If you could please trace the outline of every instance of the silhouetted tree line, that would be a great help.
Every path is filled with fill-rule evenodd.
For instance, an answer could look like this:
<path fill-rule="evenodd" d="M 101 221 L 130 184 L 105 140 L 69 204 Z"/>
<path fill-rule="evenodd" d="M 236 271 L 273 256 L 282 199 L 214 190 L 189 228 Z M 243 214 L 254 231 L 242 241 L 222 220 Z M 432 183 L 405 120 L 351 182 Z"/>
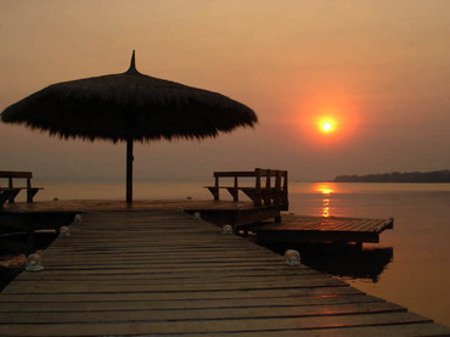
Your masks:
<path fill-rule="evenodd" d="M 359 175 L 344 175 L 338 176 L 332 181 L 337 182 L 393 182 L 426 183 L 436 183 L 441 182 L 446 183 L 450 183 L 450 170 L 438 170 L 440 171 L 420 172 L 395 172 L 379 174 L 372 174 L 357 176 Z"/>

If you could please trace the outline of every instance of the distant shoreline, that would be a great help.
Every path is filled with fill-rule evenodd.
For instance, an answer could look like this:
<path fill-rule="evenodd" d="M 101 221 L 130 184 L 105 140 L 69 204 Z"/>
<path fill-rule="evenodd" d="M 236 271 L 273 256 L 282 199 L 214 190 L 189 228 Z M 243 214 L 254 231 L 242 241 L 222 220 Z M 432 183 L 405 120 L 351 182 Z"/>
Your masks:
<path fill-rule="evenodd" d="M 341 175 L 334 178 L 331 182 L 353 182 L 376 183 L 450 183 L 450 170 L 438 170 L 440 171 L 420 172 L 396 172 L 376 174 L 360 175 Z"/>

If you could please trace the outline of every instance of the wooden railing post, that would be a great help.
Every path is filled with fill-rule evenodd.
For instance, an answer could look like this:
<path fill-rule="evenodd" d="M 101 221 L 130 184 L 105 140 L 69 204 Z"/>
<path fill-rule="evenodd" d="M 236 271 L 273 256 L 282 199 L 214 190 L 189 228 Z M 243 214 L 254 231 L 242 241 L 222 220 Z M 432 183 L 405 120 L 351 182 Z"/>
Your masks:
<path fill-rule="evenodd" d="M 287 206 L 288 206 L 288 173 L 286 170 L 283 175 L 284 175 L 283 188 L 283 204 Z"/>
<path fill-rule="evenodd" d="M 271 205 L 271 171 L 272 170 L 268 169 L 266 171 L 266 182 L 265 191 L 263 191 L 263 196 L 262 194 L 263 200 L 265 205 Z"/>
<path fill-rule="evenodd" d="M 282 196 L 281 179 L 282 181 L 282 172 L 279 170 L 277 170 L 276 173 L 275 184 L 274 203 L 276 206 L 280 206 L 283 197 Z"/>
<path fill-rule="evenodd" d="M 266 188 L 269 189 L 271 188 L 271 171 L 272 170 L 268 169 L 266 171 L 267 175 L 266 176 Z"/>
<path fill-rule="evenodd" d="M 237 202 L 238 201 L 239 201 L 238 191 L 239 193 L 238 186 L 238 177 L 237 173 L 234 177 L 234 190 L 232 196 L 233 194 L 233 201 Z"/>
<path fill-rule="evenodd" d="M 276 172 L 275 187 L 276 189 L 281 190 L 281 173 L 282 175 L 281 171 L 277 170 Z"/>
<path fill-rule="evenodd" d="M 215 201 L 219 201 L 219 177 L 217 176 L 215 176 L 215 186 L 216 190 L 215 188 L 214 199 Z"/>
<path fill-rule="evenodd" d="M 33 197 L 31 183 L 31 178 L 27 178 L 27 203 L 29 203 L 33 202 Z"/>
<path fill-rule="evenodd" d="M 14 178 L 10 177 L 8 179 L 8 186 L 11 190 L 13 187 L 13 179 Z M 8 200 L 9 203 L 14 203 L 14 196 L 11 196 Z"/>
<path fill-rule="evenodd" d="M 261 206 L 261 169 L 259 168 L 255 168 L 256 181 L 255 182 L 255 189 L 259 197 L 258 198 L 255 202 L 256 207 L 257 206 Z"/>

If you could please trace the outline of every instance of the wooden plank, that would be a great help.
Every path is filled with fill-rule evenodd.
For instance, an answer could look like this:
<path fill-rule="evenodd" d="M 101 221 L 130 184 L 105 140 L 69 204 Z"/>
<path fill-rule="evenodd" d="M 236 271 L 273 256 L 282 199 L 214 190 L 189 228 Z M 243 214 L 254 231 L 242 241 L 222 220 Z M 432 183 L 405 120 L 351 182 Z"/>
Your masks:
<path fill-rule="evenodd" d="M 301 279 L 289 281 L 257 281 L 241 283 L 228 282 L 218 283 L 210 283 L 206 281 L 201 283 L 178 283 L 174 284 L 166 283 L 153 283 L 149 284 L 141 281 L 135 281 L 128 285 L 126 281 L 98 282 L 88 282 L 90 281 L 78 282 L 48 281 L 29 284 L 23 284 L 20 282 L 14 282 L 4 290 L 4 293 L 31 293 L 35 294 L 39 293 L 43 294 L 48 293 L 92 293 L 131 292 L 195 292 L 218 291 L 243 291 L 273 289 L 292 289 L 307 288 L 345 286 L 343 282 L 329 277 L 325 277 L 309 280 L 302 277 Z"/>
<path fill-rule="evenodd" d="M 95 323 L 113 323 L 122 321 L 143 322 L 160 322 L 167 321 L 174 322 L 207 320 L 258 319 L 285 318 L 338 315 L 344 315 L 378 313 L 393 313 L 407 311 L 400 306 L 387 302 L 369 302 L 371 303 L 329 304 L 321 306 L 296 306 L 282 307 L 278 306 L 268 307 L 252 307 L 240 308 L 236 307 L 226 308 L 197 308 L 175 309 L 166 310 L 156 309 L 151 310 L 145 309 L 98 311 L 93 315 L 90 311 L 74 312 L 64 312 L 64 315 L 60 315 L 59 312 L 37 312 L 3 313 L 0 316 L 0 325 L 47 324 Z"/>
<path fill-rule="evenodd" d="M 167 300 L 193 300 L 218 299 L 242 299 L 246 298 L 301 297 L 319 296 L 330 297 L 342 295 L 357 294 L 362 294 L 362 292 L 354 288 L 347 286 L 341 287 L 326 287 L 285 289 L 252 289 L 245 291 L 234 290 L 232 291 L 223 290 L 217 291 L 192 292 L 131 292 L 127 293 L 123 292 L 103 293 L 51 293 L 47 294 L 15 293 L 3 293 L 0 297 L 0 303 L 13 303 L 56 302 L 80 302 L 103 301 L 107 302 L 112 301 L 131 301 L 154 300 L 160 301 Z"/>
<path fill-rule="evenodd" d="M 130 207 L 125 201 L 113 200 L 59 200 L 57 201 L 41 201 L 38 203 L 29 204 L 25 203 L 17 203 L 5 208 L 5 212 L 22 213 L 30 212 L 37 213 L 51 211 L 74 211 L 78 213 L 97 212 L 107 215 L 106 212 L 116 213 L 119 218 L 124 216 L 119 214 L 130 212 Z M 229 201 L 197 200 L 191 200 L 182 199 L 178 200 L 135 200 L 132 205 L 131 212 L 144 212 L 167 215 L 168 211 L 184 213 L 183 211 L 218 210 L 228 211 L 237 210 L 251 210 L 255 208 L 252 202 L 244 201 L 235 202 Z"/>
<path fill-rule="evenodd" d="M 136 280 L 144 279 L 149 281 L 154 280 L 168 279 L 173 280 L 184 279 L 182 280 L 211 279 L 213 283 L 215 279 L 229 279 L 229 281 L 246 279 L 250 280 L 265 277 L 281 278 L 305 276 L 306 275 L 321 275 L 317 272 L 301 272 L 293 274 L 281 273 L 276 270 L 256 270 L 251 273 L 245 270 L 233 271 L 209 272 L 198 271 L 192 272 L 182 272 L 178 273 L 170 272 L 154 272 L 146 270 L 128 270 L 124 271 L 120 270 L 113 270 L 107 273 L 103 270 L 93 270 L 73 271 L 71 274 L 64 270 L 44 274 L 46 275 L 28 277 L 23 274 L 16 278 L 16 282 L 31 282 L 49 280 L 49 281 L 68 280 L 98 281 L 103 280 L 107 277 L 110 280 L 126 280 L 131 277 Z"/>
<path fill-rule="evenodd" d="M 221 256 L 211 257 L 211 254 L 200 256 L 197 255 L 177 257 L 179 256 L 171 256 L 167 257 L 162 255 L 158 256 L 152 256 L 152 254 L 146 254 L 138 256 L 104 256 L 101 258 L 93 254 L 88 254 L 90 255 L 79 257 L 81 256 L 73 257 L 67 254 L 67 261 L 62 261 L 54 257 L 45 258 L 45 264 L 54 266 L 63 265 L 83 265 L 87 266 L 92 265 L 98 265 L 100 262 L 96 262 L 96 260 L 102 262 L 102 264 L 129 263 L 146 263 L 151 262 L 157 264 L 188 264 L 209 263 L 213 264 L 230 263 L 243 263 L 254 262 L 257 264 L 267 261 L 268 262 L 282 263 L 285 261 L 275 256 L 266 259 L 256 256 L 243 257 L 241 256 Z"/>
<path fill-rule="evenodd" d="M 215 278 L 213 274 L 207 278 L 202 278 L 198 275 L 191 277 L 172 278 L 166 281 L 162 277 L 152 278 L 147 276 L 145 280 L 132 278 L 108 279 L 103 281 L 100 286 L 107 287 L 107 286 L 128 287 L 136 285 L 143 285 L 141 286 L 151 285 L 158 291 L 165 287 L 173 284 L 178 286 L 178 290 L 187 290 L 188 287 L 193 287 L 197 284 L 206 283 L 206 285 L 201 289 L 206 290 L 209 286 L 220 287 L 224 287 L 231 289 L 243 287 L 246 288 L 259 288 L 260 284 L 270 287 L 277 285 L 280 287 L 306 287 L 329 286 L 344 286 L 346 283 L 328 275 L 320 274 L 298 274 L 294 275 L 286 276 L 281 275 L 261 277 L 235 277 L 232 283 L 219 277 Z M 50 287 L 55 287 L 55 290 L 61 287 L 68 290 L 73 289 L 82 284 L 93 289 L 99 286 L 97 281 L 86 281 L 73 285 L 74 282 L 61 280 L 47 280 L 44 284 Z M 7 290 L 24 287 L 29 291 L 33 289 L 42 289 L 33 287 L 40 282 L 29 282 L 19 279 Z"/>
<path fill-rule="evenodd" d="M 245 280 L 251 281 L 252 279 L 265 278 L 281 279 L 291 277 L 297 277 L 303 275 L 320 275 L 319 271 L 311 270 L 313 271 L 305 270 L 295 273 L 281 273 L 277 270 L 249 271 L 243 271 L 221 272 L 219 276 L 215 273 L 155 273 L 146 270 L 142 271 L 122 273 L 108 273 L 108 280 L 127 280 L 131 278 L 134 280 L 145 280 L 149 281 L 156 280 L 167 280 L 167 282 L 171 282 L 175 280 L 195 280 L 199 279 L 203 280 L 207 277 L 212 282 L 226 278 L 231 282 Z M 47 273 L 43 275 L 29 276 L 22 274 L 15 278 L 15 282 L 33 282 L 46 280 L 57 281 L 71 280 L 72 281 L 101 281 L 105 279 L 105 274 L 93 274 L 75 273 L 69 274 L 65 272 L 55 272 L 53 273 Z"/>
<path fill-rule="evenodd" d="M 0 171 L 0 178 L 11 178 L 9 177 L 16 178 L 32 178 L 32 172 L 24 171 Z"/>
<path fill-rule="evenodd" d="M 173 250 L 161 251 L 158 249 L 127 250 L 110 252 L 97 252 L 85 251 L 82 257 L 91 258 L 113 259 L 118 258 L 146 258 L 150 257 L 156 259 L 167 258 L 171 259 L 176 258 L 181 259 L 194 259 L 211 258 L 209 259 L 222 258 L 224 259 L 229 258 L 256 258 L 267 255 L 272 258 L 277 257 L 267 251 L 248 249 L 243 248 L 241 251 L 222 249 L 206 249 L 190 250 L 187 248 L 175 251 Z M 44 253 L 46 260 L 60 258 L 74 258 L 73 250 L 62 251 L 62 249 L 58 249 L 57 256 L 54 256 L 48 252 L 52 250 L 46 250 Z M 217 252 L 215 256 L 210 255 L 213 252 Z M 101 254 L 100 258 L 98 254 Z"/>
<path fill-rule="evenodd" d="M 240 177 L 255 177 L 255 172 L 253 171 L 218 171 L 213 173 L 214 177 L 226 177 L 233 178 L 237 176 Z"/>
<path fill-rule="evenodd" d="M 358 294 L 346 294 L 338 296 L 327 296 L 294 297 L 290 298 L 282 297 L 247 298 L 188 300 L 171 300 L 155 301 L 151 299 L 147 300 L 125 301 L 107 301 L 61 302 L 32 302 L 31 305 L 24 305 L 20 302 L 1 303 L 0 312 L 77 312 L 108 311 L 131 310 L 139 310 L 144 309 L 148 310 L 179 309 L 188 309 L 231 308 L 283 307 L 316 306 L 360 303 L 385 302 L 378 298 L 370 296 Z"/>
<path fill-rule="evenodd" d="M 129 321 L 109 323 L 101 323 L 83 324 L 85 322 L 65 324 L 60 323 L 42 324 L 0 325 L 0 334 L 12 336 L 68 336 L 114 335 L 137 334 L 151 334 L 155 335 L 189 333 L 198 334 L 223 333 L 231 333 L 245 331 L 254 332 L 268 330 L 306 330 L 343 327 L 374 326 L 407 323 L 430 322 L 420 316 L 410 313 L 393 313 L 342 315 L 335 315 L 331 320 L 329 316 L 311 317 L 277 318 L 253 319 L 206 320 L 151 322 L 137 322 Z"/>
<path fill-rule="evenodd" d="M 273 242 L 306 242 L 310 243 L 329 242 L 368 242 L 375 243 L 379 242 L 379 238 L 378 233 L 369 233 L 334 231 L 326 231 L 322 232 L 316 231 L 283 231 L 264 231 L 257 233 L 261 240 L 265 240 Z"/>
<path fill-rule="evenodd" d="M 376 336 L 395 337 L 428 337 L 432 336 L 439 337 L 449 337 L 450 335 L 447 327 L 437 324 L 422 322 L 417 323 L 399 324 L 391 325 L 373 326 L 351 327 L 343 327 L 322 329 L 304 330 L 299 331 L 299 330 L 268 331 L 248 332 L 233 332 L 233 336 L 240 337 L 300 337 L 361 337 Z M 196 337 L 199 335 L 191 334 L 183 334 L 184 337 Z M 221 333 L 210 333 L 211 336 L 221 336 Z"/>
<path fill-rule="evenodd" d="M 255 268 L 242 267 L 238 268 L 216 269 L 209 268 L 193 269 L 158 269 L 136 268 L 130 269 L 113 268 L 107 269 L 56 269 L 52 270 L 47 268 L 39 273 L 22 273 L 16 279 L 27 279 L 31 280 L 62 275 L 69 277 L 73 277 L 87 275 L 94 275 L 106 277 L 105 275 L 150 275 L 147 277 L 192 277 L 199 276 L 210 277 L 216 275 L 222 275 L 225 277 L 244 275 L 308 275 L 320 273 L 310 268 L 284 268 L 262 265 Z"/>

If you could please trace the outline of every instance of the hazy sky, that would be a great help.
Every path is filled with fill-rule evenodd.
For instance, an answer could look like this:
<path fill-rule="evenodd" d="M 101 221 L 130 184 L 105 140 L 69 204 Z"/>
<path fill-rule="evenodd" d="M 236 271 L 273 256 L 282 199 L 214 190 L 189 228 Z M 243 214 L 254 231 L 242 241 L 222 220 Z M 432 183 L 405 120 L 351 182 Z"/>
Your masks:
<path fill-rule="evenodd" d="M 125 71 L 128 67 L 131 50 L 136 48 L 138 69 L 146 74 L 220 92 L 246 104 L 256 111 L 261 123 L 254 129 L 244 129 L 206 141 L 154 142 L 135 146 L 135 179 L 209 179 L 214 170 L 249 169 L 260 167 L 288 169 L 292 179 L 329 179 L 340 174 L 362 174 L 371 172 L 450 169 L 450 1 L 388 1 L 209 0 L 148 1 L 44 0 L 0 0 L 0 110 L 37 90 L 56 82 Z M 31 170 L 39 177 L 86 179 L 124 179 L 125 145 L 105 142 L 64 141 L 18 126 L 0 124 L 0 169 Z M 331 115 L 337 122 L 336 132 L 325 136 L 317 130 L 316 119 L 323 115 Z"/>

